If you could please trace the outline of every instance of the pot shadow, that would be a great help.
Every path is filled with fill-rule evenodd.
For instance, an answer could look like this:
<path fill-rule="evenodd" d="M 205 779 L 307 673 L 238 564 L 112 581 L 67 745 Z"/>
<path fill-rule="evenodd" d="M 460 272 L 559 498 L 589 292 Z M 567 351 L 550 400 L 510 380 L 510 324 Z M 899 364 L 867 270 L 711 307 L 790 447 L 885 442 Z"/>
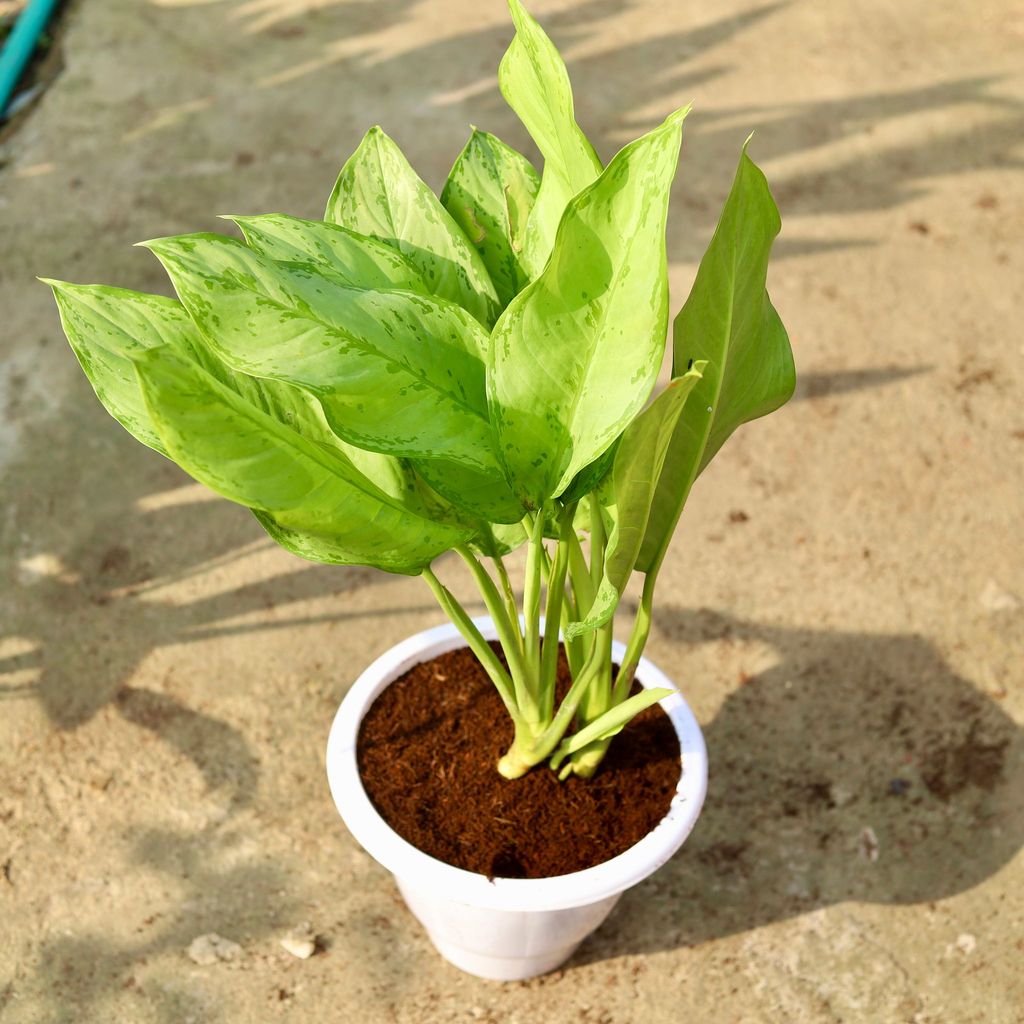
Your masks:
<path fill-rule="evenodd" d="M 953 896 L 985 881 L 1013 858 L 1024 844 L 1024 732 L 993 700 L 953 671 L 929 641 L 919 636 L 836 632 L 762 625 L 714 611 L 664 608 L 659 612 L 659 626 L 675 643 L 772 648 L 779 656 L 776 665 L 741 681 L 706 728 L 710 770 L 708 798 L 694 831 L 678 854 L 648 881 L 624 894 L 608 925 L 585 942 L 571 964 L 693 946 L 850 900 L 909 905 Z"/>

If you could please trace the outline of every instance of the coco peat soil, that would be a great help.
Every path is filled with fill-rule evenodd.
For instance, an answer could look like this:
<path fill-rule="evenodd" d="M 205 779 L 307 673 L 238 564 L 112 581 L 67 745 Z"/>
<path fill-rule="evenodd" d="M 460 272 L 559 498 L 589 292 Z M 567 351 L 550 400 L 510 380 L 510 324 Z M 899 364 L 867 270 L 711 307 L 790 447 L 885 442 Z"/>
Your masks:
<path fill-rule="evenodd" d="M 545 764 L 512 781 L 501 777 L 495 765 L 512 740 L 512 723 L 491 681 L 468 649 L 459 649 L 418 664 L 386 688 L 369 709 L 360 729 L 356 755 L 363 784 L 375 808 L 395 831 L 418 849 L 448 864 L 491 877 L 530 878 L 558 876 L 595 866 L 627 850 L 652 830 L 667 813 L 680 776 L 680 744 L 669 718 L 657 704 L 641 713 L 614 739 L 598 772 L 589 781 L 574 776 L 561 783 Z M 571 682 L 564 654 L 560 658 L 557 698 L 561 699 Z"/>

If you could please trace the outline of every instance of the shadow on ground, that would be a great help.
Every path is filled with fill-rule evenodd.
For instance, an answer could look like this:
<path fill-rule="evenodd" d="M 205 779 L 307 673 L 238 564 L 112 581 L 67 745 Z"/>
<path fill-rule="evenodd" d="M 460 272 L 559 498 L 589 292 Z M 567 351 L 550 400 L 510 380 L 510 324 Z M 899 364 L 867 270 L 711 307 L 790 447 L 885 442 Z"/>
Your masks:
<path fill-rule="evenodd" d="M 703 943 L 849 900 L 903 905 L 941 899 L 974 887 L 1002 868 L 1024 846 L 1024 732 L 988 697 L 950 668 L 930 643 L 918 636 L 860 634 L 760 625 L 713 611 L 668 608 L 659 609 L 658 624 L 675 644 L 768 647 L 779 657 L 775 666 L 744 680 L 705 728 L 710 766 L 709 796 L 694 832 L 677 856 L 647 882 L 624 895 L 611 921 L 582 947 L 572 963 L 579 964 Z"/>
<path fill-rule="evenodd" d="M 686 125 L 683 153 L 688 230 L 670 232 L 670 260 L 697 260 L 716 219 L 742 140 L 755 129 L 754 156 L 763 163 L 803 155 L 813 158 L 806 168 L 772 170 L 772 187 L 785 218 L 892 210 L 929 192 L 931 181 L 981 168 L 1020 168 L 1015 150 L 1024 122 L 1023 105 L 1000 94 L 1001 78 L 975 76 L 911 88 L 869 91 L 845 97 L 770 105 L 715 106 L 707 101 L 705 86 L 736 68 L 725 62 L 694 63 L 787 12 L 786 2 L 757 3 L 742 12 L 589 53 L 577 51 L 616 34 L 611 22 L 631 13 L 629 0 L 587 0 L 545 15 L 543 24 L 563 50 L 575 85 L 578 118 L 605 161 L 628 140 L 651 127 L 673 106 L 704 93 Z M 381 119 L 416 165 L 435 158 L 437 135 L 422 129 L 435 115 L 430 108 L 459 108 L 471 122 L 498 133 L 538 158 L 495 86 L 495 68 L 513 32 L 506 23 L 435 38 L 414 49 L 393 50 L 386 31 L 421 7 L 412 0 L 391 0 L 377 4 L 322 2 L 313 16 L 304 4 L 239 2 L 211 6 L 185 16 L 242 28 L 266 71 L 256 85 L 274 105 L 303 107 L 311 91 L 332 83 L 364 105 L 366 125 Z M 215 138 L 218 119 L 234 114 L 207 96 L 188 104 L 177 99 L 137 133 L 140 144 L 149 146 L 152 131 L 168 136 L 163 144 L 174 152 L 173 132 L 197 128 Z M 777 259 L 874 244 L 865 237 L 800 238 L 789 229 L 777 245 Z M 413 68 L 418 86 L 403 123 L 395 122 L 393 86 L 407 79 Z M 163 32 L 177 39 L 182 13 L 177 5 L 154 12 Z M 965 127 L 951 116 L 936 126 L 934 115 L 982 108 L 989 117 Z M 333 173 L 347 153 L 325 154 L 324 196 Z M 281 194 L 282 206 L 306 199 Z M 249 153 L 246 159 L 258 164 L 265 155 Z M 891 123 L 902 126 L 897 137 L 887 130 Z M 830 160 L 819 152 L 838 146 Z M 288 212 L 309 214 L 305 206 Z"/>

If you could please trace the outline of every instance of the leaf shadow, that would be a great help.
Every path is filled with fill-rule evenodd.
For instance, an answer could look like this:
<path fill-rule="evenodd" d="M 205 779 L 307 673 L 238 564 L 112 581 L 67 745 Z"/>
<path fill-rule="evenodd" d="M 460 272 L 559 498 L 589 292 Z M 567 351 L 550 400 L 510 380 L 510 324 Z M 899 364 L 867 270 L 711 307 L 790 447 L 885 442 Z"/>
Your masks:
<path fill-rule="evenodd" d="M 778 657 L 775 665 L 740 682 L 705 728 L 710 769 L 708 798 L 695 830 L 678 854 L 648 881 L 624 894 L 609 923 L 584 944 L 572 962 L 577 964 L 701 944 L 851 900 L 890 904 L 911 904 L 951 897 L 983 882 L 1010 861 L 1024 844 L 1024 731 L 990 698 L 953 670 L 929 641 L 914 634 L 870 634 L 756 624 L 715 610 L 667 607 L 659 609 L 659 627 L 674 646 L 716 645 L 723 650 L 770 648 Z"/>

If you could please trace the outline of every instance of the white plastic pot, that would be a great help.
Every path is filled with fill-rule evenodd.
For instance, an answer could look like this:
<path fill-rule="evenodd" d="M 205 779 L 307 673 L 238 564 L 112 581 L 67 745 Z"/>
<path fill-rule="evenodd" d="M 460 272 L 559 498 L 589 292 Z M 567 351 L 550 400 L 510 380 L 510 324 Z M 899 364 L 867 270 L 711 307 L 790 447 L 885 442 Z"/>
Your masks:
<path fill-rule="evenodd" d="M 364 671 L 343 699 L 331 729 L 327 750 L 327 772 L 332 795 L 345 824 L 367 852 L 392 873 L 409 908 L 426 929 L 437 950 L 452 964 L 474 975 L 495 980 L 521 980 L 551 971 L 567 960 L 581 941 L 605 920 L 623 891 L 649 877 L 679 849 L 696 821 L 706 793 L 707 761 L 704 739 L 694 714 L 677 692 L 659 702 L 674 724 L 681 745 L 682 775 L 667 816 L 639 842 L 622 854 L 594 867 L 567 875 L 537 879 L 493 879 L 448 865 L 420 851 L 395 833 L 374 809 L 363 788 L 357 767 L 356 746 L 361 719 L 381 691 L 413 666 L 466 644 L 454 626 L 448 624 L 419 633 L 390 649 Z M 644 687 L 675 687 L 651 661 L 641 659 L 636 676 Z M 488 617 L 474 620 L 487 640 L 497 638 L 493 623 Z M 612 649 L 615 660 L 622 660 L 625 646 L 617 643 Z"/>

